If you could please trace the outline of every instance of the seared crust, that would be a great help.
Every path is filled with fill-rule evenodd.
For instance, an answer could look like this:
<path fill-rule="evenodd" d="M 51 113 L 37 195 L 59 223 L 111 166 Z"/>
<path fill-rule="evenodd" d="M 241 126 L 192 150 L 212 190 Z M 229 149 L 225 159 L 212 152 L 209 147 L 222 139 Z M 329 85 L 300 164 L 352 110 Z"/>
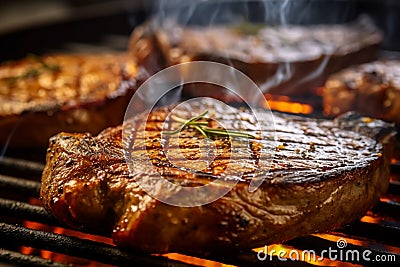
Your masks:
<path fill-rule="evenodd" d="M 333 116 L 352 110 L 356 111 L 364 115 L 393 122 L 400 126 L 400 60 L 380 60 L 374 62 L 352 67 L 341 71 L 331 76 L 326 83 L 323 90 L 323 97 L 324 111 L 326 115 Z"/>
<path fill-rule="evenodd" d="M 49 137 L 61 131 L 85 132 L 87 131 L 96 134 L 106 127 L 121 124 L 124 113 L 124 109 L 131 97 L 139 79 L 139 70 L 137 64 L 126 54 L 72 55 L 62 55 L 58 54 L 39 57 L 30 57 L 17 61 L 3 63 L 0 68 L 0 141 L 3 145 L 7 143 L 13 147 L 47 147 Z"/>
<path fill-rule="evenodd" d="M 243 177 L 228 177 L 228 179 L 240 179 L 239 183 L 226 195 L 214 202 L 200 207 L 186 208 L 172 206 L 159 202 L 145 193 L 134 180 L 136 175 L 150 178 L 161 170 L 165 177 L 181 184 L 203 184 L 210 181 L 204 177 L 220 177 L 222 168 L 226 162 L 229 139 L 217 139 L 216 144 L 221 153 L 201 175 L 188 172 L 171 165 L 160 151 L 160 131 L 163 121 L 172 108 L 168 107 L 153 111 L 145 128 L 150 137 L 144 141 L 155 168 L 135 170 L 135 174 L 130 174 L 122 148 L 122 127 L 108 128 L 95 138 L 90 135 L 61 133 L 51 138 L 46 165 L 42 179 L 41 197 L 45 207 L 62 221 L 74 227 L 82 227 L 111 234 L 118 245 L 127 249 L 151 252 L 184 251 L 201 252 L 236 249 L 248 249 L 272 243 L 278 243 L 303 235 L 335 229 L 360 217 L 372 206 L 388 188 L 390 153 L 377 141 L 353 131 L 342 130 L 340 121 L 322 121 L 275 113 L 274 117 L 279 145 L 269 138 L 250 142 L 262 143 L 262 149 L 273 158 L 268 164 L 257 165 L 257 158 L 247 159 L 246 164 L 233 167 L 244 171 Z M 181 153 L 197 153 L 192 150 L 196 142 L 193 136 L 201 137 L 197 132 L 187 130 L 179 140 Z M 248 192 L 248 185 L 256 167 L 263 170 L 261 176 L 265 179 L 260 188 L 253 193 Z M 229 112 L 216 106 L 215 118 L 234 130 L 235 122 Z M 247 111 L 240 111 L 241 116 L 250 131 L 254 130 Z M 243 151 L 253 151 L 254 144 L 232 155 L 239 159 L 245 156 Z M 385 134 L 386 142 L 394 135 L 391 126 L 383 123 L 387 130 Z M 351 121 L 348 117 L 343 127 L 351 128 Z M 194 110 L 201 110 L 202 106 L 193 106 Z M 264 125 L 266 133 L 272 129 Z M 172 153 L 179 148 L 170 148 Z M 365 123 L 365 127 L 376 128 Z M 174 192 L 164 192 L 172 196 Z M 142 151 L 133 151 L 139 155 Z"/>

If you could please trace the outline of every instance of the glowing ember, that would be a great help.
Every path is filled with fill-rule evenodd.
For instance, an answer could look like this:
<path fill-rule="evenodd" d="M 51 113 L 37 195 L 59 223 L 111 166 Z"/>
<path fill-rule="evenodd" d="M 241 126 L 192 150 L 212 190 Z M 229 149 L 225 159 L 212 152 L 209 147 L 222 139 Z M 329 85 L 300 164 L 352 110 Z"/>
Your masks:
<path fill-rule="evenodd" d="M 399 248 L 387 245 L 376 243 L 376 241 L 370 240 L 364 239 L 366 240 L 362 240 L 354 239 L 357 237 L 342 237 L 334 235 L 328 234 L 317 234 L 314 236 L 317 236 L 331 241 L 336 242 L 340 239 L 345 239 L 347 243 L 353 244 L 354 245 L 363 247 L 365 249 L 375 249 L 383 251 L 395 253 L 399 253 L 400 249 Z M 368 218 L 370 216 L 365 216 L 360 220 L 370 220 L 372 219 Z"/>
<path fill-rule="evenodd" d="M 70 263 L 76 266 L 84 266 L 93 267 L 97 266 L 100 267 L 109 265 L 99 263 L 75 257 L 53 252 L 29 247 L 21 247 L 19 251 L 23 254 L 40 256 L 45 259 L 51 260 L 57 262 L 61 262 Z M 29 221 L 24 221 L 23 226 L 30 229 L 38 230 L 48 232 L 52 232 L 58 234 L 64 234 L 70 236 L 74 236 L 79 238 L 91 240 L 108 244 L 113 244 L 112 239 L 106 237 L 81 233 L 81 232 L 63 228 L 50 226 L 35 222 Z M 40 206 L 41 202 L 35 198 L 30 198 L 28 202 L 31 204 Z"/>
<path fill-rule="evenodd" d="M 88 260 L 49 251 L 28 247 L 21 247 L 20 252 L 27 255 L 38 255 L 45 259 L 51 260 L 57 262 L 61 262 L 70 263 L 75 266 L 79 266 L 94 267 L 96 266 L 101 267 L 110 265 L 102 264 L 97 262 L 93 262 Z M 80 238 L 92 240 L 105 243 L 112 244 L 112 239 L 100 236 L 96 236 L 82 233 L 75 231 L 58 227 L 53 227 L 30 221 L 26 221 L 22 224 L 27 228 L 60 234 L 65 234 L 69 236 L 75 236 Z"/>
<path fill-rule="evenodd" d="M 391 164 L 395 165 L 399 165 L 400 167 L 400 160 L 396 159 L 397 158 L 392 158 L 391 160 Z"/>
<path fill-rule="evenodd" d="M 313 107 L 310 105 L 291 101 L 290 97 L 286 96 L 274 96 L 266 94 L 265 96 L 267 100 L 269 106 L 271 110 L 273 110 L 297 114 L 309 114 L 313 112 Z M 263 107 L 268 107 L 265 102 Z"/>
<path fill-rule="evenodd" d="M 187 263 L 200 266 L 211 267 L 235 267 L 232 265 L 228 265 L 212 261 L 184 255 L 176 253 L 171 253 L 162 255 L 170 259 L 176 260 Z"/>
<path fill-rule="evenodd" d="M 34 255 L 41 256 L 42 258 L 51 260 L 57 262 L 61 262 L 70 263 L 76 266 L 87 266 L 91 267 L 98 266 L 100 267 L 109 265 L 104 264 L 66 255 L 45 250 L 42 250 L 29 247 L 21 247 L 20 252 L 27 255 Z M 91 240 L 108 244 L 113 245 L 112 239 L 106 237 L 88 234 L 60 227 L 54 227 L 46 225 L 39 223 L 29 221 L 25 221 L 23 224 L 26 228 L 38 230 L 71 236 L 74 236 L 79 238 Z M 190 264 L 201 266 L 214 267 L 233 267 L 232 265 L 228 265 L 208 260 L 183 255 L 174 253 L 162 255 L 168 258 L 184 262 Z M 29 204 L 37 205 L 41 204 L 39 200 L 35 198 L 29 200 Z"/>
<path fill-rule="evenodd" d="M 333 242 L 337 242 L 338 240 L 343 239 L 343 237 L 330 234 L 315 234 L 315 236 L 317 236 Z M 366 242 L 359 240 L 354 239 L 346 237 L 345 239 L 347 243 L 350 243 L 354 245 L 362 246 L 366 244 Z"/>
<path fill-rule="evenodd" d="M 362 222 L 375 223 L 379 223 L 380 221 L 380 219 L 375 217 L 369 216 L 368 215 L 363 217 L 359 220 Z"/>

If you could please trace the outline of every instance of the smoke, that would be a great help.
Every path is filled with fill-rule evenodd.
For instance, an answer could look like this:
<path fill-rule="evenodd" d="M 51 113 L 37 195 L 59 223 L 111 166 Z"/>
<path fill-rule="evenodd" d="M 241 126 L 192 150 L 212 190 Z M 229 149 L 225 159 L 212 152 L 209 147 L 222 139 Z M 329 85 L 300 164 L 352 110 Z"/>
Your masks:
<path fill-rule="evenodd" d="M 233 24 L 243 20 L 255 23 L 263 23 L 267 25 L 308 24 L 325 24 L 344 23 L 354 19 L 357 12 L 357 8 L 356 1 L 331 0 L 327 1 L 323 0 L 158 0 L 154 12 L 154 17 L 161 27 L 166 20 L 173 20 L 181 25 L 187 25 L 208 26 L 222 24 Z"/>
<path fill-rule="evenodd" d="M 18 128 L 20 124 L 24 121 L 24 118 L 22 118 L 16 122 L 11 128 L 11 131 L 9 131 L 9 134 L 8 134 L 4 144 L 0 151 L 0 161 L 3 159 L 7 151 L 12 138 L 13 137 L 15 132 Z"/>
<path fill-rule="evenodd" d="M 279 38 L 286 38 L 285 34 L 293 35 L 291 29 L 295 26 L 304 26 L 340 24 L 354 20 L 357 15 L 356 1 L 348 1 L 334 0 L 330 1 L 318 0 L 158 0 L 153 16 L 152 25 L 156 31 L 162 30 L 172 40 L 177 39 L 176 35 L 183 34 L 176 29 L 183 27 L 187 27 L 196 29 L 203 28 L 211 29 L 222 25 L 226 26 L 257 25 L 256 27 L 265 27 L 266 33 L 259 38 L 266 38 L 267 42 Z M 319 51 L 315 54 L 309 54 L 311 59 L 314 60 L 313 56 L 322 56 L 317 65 L 307 66 L 308 70 L 299 77 L 299 67 L 295 68 L 293 64 L 302 55 L 291 56 L 282 56 L 280 61 L 272 60 L 279 64 L 274 71 L 270 70 L 264 75 L 268 78 L 262 82 L 255 81 L 265 94 L 272 88 L 282 85 L 286 88 L 283 94 L 291 94 L 295 88 L 302 84 L 306 84 L 314 79 L 318 79 L 328 65 L 330 54 Z M 228 44 L 229 40 L 224 40 L 224 36 L 220 36 L 221 41 L 215 40 L 214 43 L 220 44 L 226 41 L 227 45 L 219 51 L 219 57 L 223 57 L 223 62 L 237 68 L 231 53 L 237 54 L 233 49 L 228 53 L 229 47 L 236 44 Z M 271 32 L 268 32 L 268 27 L 277 27 L 283 34 L 274 34 L 278 37 L 271 36 Z M 250 51 L 258 48 L 250 46 L 246 49 Z M 295 49 L 287 48 L 287 55 Z M 312 45 L 310 50 L 315 49 L 319 45 Z M 273 52 L 269 52 L 269 58 L 274 57 Z M 195 38 L 187 42 L 197 43 Z M 244 58 L 246 54 L 240 54 L 239 59 Z M 332 49 L 325 45 L 322 49 Z M 316 51 L 305 51 L 305 53 L 312 53 Z M 281 30 L 287 26 L 288 31 Z M 264 56 L 261 50 L 260 59 Z M 295 45 L 297 40 L 291 40 Z M 294 86 L 293 79 L 297 79 Z"/>

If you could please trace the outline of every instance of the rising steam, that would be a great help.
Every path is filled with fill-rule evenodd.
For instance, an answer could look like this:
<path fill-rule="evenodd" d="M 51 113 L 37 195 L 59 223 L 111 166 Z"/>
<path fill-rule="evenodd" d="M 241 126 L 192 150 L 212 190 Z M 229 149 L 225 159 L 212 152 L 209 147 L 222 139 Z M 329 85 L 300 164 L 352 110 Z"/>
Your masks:
<path fill-rule="evenodd" d="M 362 38 L 353 33 L 361 32 L 372 36 L 378 31 L 367 18 L 357 19 L 355 1 L 292 0 L 221 0 L 217 1 L 205 0 L 159 0 L 156 6 L 152 25 L 155 31 L 162 31 L 168 40 L 172 44 L 181 38 L 186 38 L 185 42 L 195 46 L 200 52 L 213 53 L 226 64 L 236 67 L 234 60 L 250 63 L 268 62 L 274 64 L 274 69 L 266 68 L 265 75 L 257 74 L 259 77 L 264 76 L 264 81 L 257 80 L 240 68 L 257 83 L 265 94 L 282 84 L 279 94 L 291 94 L 300 87 L 316 80 L 322 82 L 321 76 L 329 66 L 331 56 L 337 53 L 342 54 L 358 47 L 349 47 L 347 43 L 353 44 Z M 232 38 L 232 34 L 223 31 L 230 27 L 242 28 L 246 27 L 245 31 L 257 29 L 257 34 L 252 33 L 240 39 Z M 200 40 L 214 34 L 210 39 L 208 44 Z M 366 39 L 366 43 L 378 40 L 381 36 L 375 35 L 374 40 Z M 293 62 L 310 62 L 299 66 L 295 66 Z M 180 43 L 183 51 L 192 49 Z M 343 29 L 348 29 L 348 33 L 340 34 Z M 329 72 L 337 71 L 332 67 Z M 336 28 L 341 24 L 345 24 L 340 28 Z"/>

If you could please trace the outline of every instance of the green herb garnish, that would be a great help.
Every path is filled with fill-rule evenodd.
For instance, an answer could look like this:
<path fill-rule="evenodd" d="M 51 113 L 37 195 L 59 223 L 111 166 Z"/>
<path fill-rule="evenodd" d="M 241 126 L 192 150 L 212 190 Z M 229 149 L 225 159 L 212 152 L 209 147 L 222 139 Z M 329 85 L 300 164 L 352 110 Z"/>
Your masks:
<path fill-rule="evenodd" d="M 188 120 L 171 114 L 171 118 L 175 121 L 183 123 L 177 130 L 171 131 L 164 131 L 163 133 L 170 135 L 177 134 L 187 127 L 193 128 L 202 134 L 205 138 L 209 138 L 210 136 L 215 135 L 229 137 L 236 137 L 254 139 L 258 137 L 252 134 L 236 131 L 228 130 L 224 129 L 212 128 L 208 126 L 208 122 L 200 121 L 199 120 L 203 119 L 208 112 L 207 110 L 202 113 L 189 119 Z"/>
<path fill-rule="evenodd" d="M 261 29 L 266 27 L 265 24 L 253 23 L 246 21 L 244 21 L 239 24 L 234 26 L 233 29 L 235 31 L 242 34 L 249 35 L 257 35 L 258 33 Z"/>
<path fill-rule="evenodd" d="M 61 69 L 60 66 L 56 65 L 51 65 L 42 60 L 39 56 L 33 54 L 29 54 L 27 57 L 33 59 L 39 63 L 40 63 L 40 66 L 36 68 L 31 68 L 25 71 L 23 74 L 7 78 L 7 81 L 11 84 L 12 84 L 19 80 L 37 77 L 42 73 L 46 71 L 55 72 L 59 71 Z"/>

